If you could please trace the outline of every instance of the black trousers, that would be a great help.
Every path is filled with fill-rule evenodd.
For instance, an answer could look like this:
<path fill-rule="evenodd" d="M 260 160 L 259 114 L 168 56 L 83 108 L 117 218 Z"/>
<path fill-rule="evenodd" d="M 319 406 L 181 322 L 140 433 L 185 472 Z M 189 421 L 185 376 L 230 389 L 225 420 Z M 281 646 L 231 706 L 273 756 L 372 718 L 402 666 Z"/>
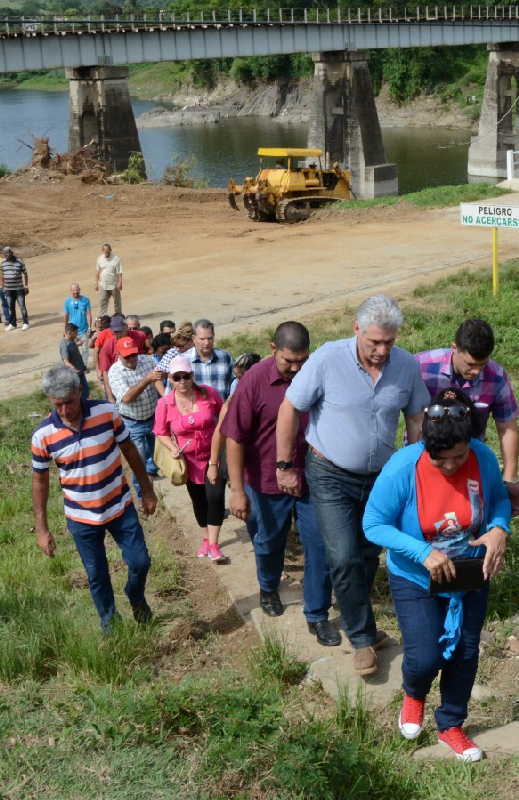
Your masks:
<path fill-rule="evenodd" d="M 225 513 L 225 481 L 220 478 L 215 485 L 209 483 L 206 478 L 205 484 L 196 484 L 188 480 L 186 486 L 192 502 L 195 517 L 197 522 L 200 527 L 204 528 L 208 525 L 220 526 L 223 521 Z"/>
<path fill-rule="evenodd" d="M 29 321 L 25 298 L 25 292 L 22 288 L 21 290 L 4 290 L 6 296 L 9 303 L 10 315 L 9 323 L 15 327 L 17 326 L 16 311 L 16 303 L 18 303 L 24 324 L 29 324 Z"/>

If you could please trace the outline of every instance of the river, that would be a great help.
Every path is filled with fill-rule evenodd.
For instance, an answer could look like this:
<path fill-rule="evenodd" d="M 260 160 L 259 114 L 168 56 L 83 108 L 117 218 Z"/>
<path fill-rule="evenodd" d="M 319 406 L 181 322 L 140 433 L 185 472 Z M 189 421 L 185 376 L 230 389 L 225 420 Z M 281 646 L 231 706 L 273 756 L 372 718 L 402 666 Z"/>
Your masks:
<path fill-rule="evenodd" d="M 258 146 L 306 146 L 307 127 L 265 117 L 226 119 L 215 125 L 202 127 L 144 128 L 139 133 L 149 178 L 158 180 L 173 157 L 182 158 L 193 156 L 196 161 L 192 174 L 206 180 L 209 186 L 225 186 L 229 177 L 239 180 L 246 175 L 256 174 L 257 166 L 256 150 Z M 383 133 L 388 160 L 397 163 L 401 193 L 410 192 L 429 186 L 467 182 L 467 153 L 470 135 L 468 131 L 435 127 L 422 128 L 384 128 Z M 66 151 L 68 131 L 68 96 L 66 92 L 51 92 L 31 90 L 0 90 L 0 161 L 12 170 L 24 165 L 30 158 L 29 146 L 33 136 L 48 136 L 53 149 L 59 152 Z M 133 99 L 133 106 L 136 117 L 154 107 L 153 103 Z"/>

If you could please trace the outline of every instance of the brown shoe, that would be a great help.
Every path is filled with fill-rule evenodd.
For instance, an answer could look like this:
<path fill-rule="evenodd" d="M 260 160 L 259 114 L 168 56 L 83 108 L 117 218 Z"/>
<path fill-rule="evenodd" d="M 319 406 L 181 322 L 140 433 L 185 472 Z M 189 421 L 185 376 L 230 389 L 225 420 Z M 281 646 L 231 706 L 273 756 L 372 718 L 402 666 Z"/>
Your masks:
<path fill-rule="evenodd" d="M 356 672 L 362 676 L 374 674 L 378 668 L 376 653 L 374 647 L 369 646 L 360 648 L 354 650 L 353 659 L 353 665 Z"/>

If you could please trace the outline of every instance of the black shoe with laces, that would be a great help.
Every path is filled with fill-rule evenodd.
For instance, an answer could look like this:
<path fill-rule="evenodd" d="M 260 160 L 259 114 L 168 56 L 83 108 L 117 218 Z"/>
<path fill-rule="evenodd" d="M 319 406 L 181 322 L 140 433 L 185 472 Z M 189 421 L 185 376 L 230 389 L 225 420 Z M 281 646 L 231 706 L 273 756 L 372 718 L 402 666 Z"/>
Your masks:
<path fill-rule="evenodd" d="M 260 605 L 264 613 L 271 617 L 280 616 L 284 613 L 285 608 L 281 602 L 278 591 L 268 592 L 260 589 Z"/>
<path fill-rule="evenodd" d="M 145 624 L 150 622 L 153 617 L 153 612 L 145 600 L 143 602 L 132 606 L 133 616 L 137 623 L 141 624 Z"/>

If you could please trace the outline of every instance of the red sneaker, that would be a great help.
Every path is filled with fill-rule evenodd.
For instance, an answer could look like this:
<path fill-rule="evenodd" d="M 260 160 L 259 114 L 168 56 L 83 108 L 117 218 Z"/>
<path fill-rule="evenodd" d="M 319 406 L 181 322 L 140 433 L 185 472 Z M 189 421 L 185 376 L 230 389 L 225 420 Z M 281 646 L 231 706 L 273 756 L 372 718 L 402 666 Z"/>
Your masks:
<path fill-rule="evenodd" d="M 450 748 L 454 753 L 457 759 L 469 762 L 474 762 L 482 759 L 483 754 L 480 748 L 466 735 L 461 726 L 457 726 L 443 731 L 439 733 L 438 738 L 440 743 Z"/>
<path fill-rule="evenodd" d="M 399 717 L 399 728 L 402 735 L 407 739 L 414 739 L 418 737 L 423 729 L 423 724 L 425 699 L 417 699 L 405 694 Z"/>
<path fill-rule="evenodd" d="M 224 555 L 218 544 L 209 544 L 208 551 L 208 558 L 213 561 L 217 562 L 221 562 L 226 560 Z"/>
<path fill-rule="evenodd" d="M 207 557 L 209 554 L 209 541 L 207 538 L 203 538 L 201 546 L 197 552 L 197 557 L 202 558 Z"/>

